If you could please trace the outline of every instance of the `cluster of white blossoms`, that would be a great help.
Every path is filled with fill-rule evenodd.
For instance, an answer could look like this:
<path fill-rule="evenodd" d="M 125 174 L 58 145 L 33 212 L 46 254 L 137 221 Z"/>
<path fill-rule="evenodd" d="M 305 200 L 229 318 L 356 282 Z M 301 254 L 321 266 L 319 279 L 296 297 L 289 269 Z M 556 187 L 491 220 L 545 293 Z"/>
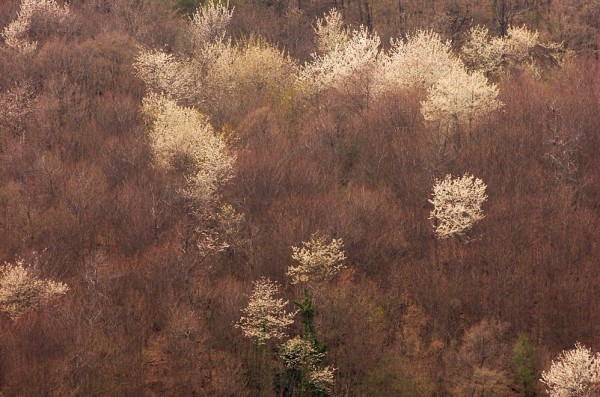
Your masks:
<path fill-rule="evenodd" d="M 456 236 L 461 236 L 473 226 L 476 222 L 484 217 L 481 207 L 487 198 L 485 193 L 486 187 L 482 180 L 466 173 L 464 176 L 455 178 L 447 174 L 444 180 L 436 180 L 433 190 L 433 198 L 429 201 L 434 207 L 430 214 L 429 218 L 432 222 L 435 234 L 440 238 L 444 239 Z"/>
<path fill-rule="evenodd" d="M 13 130 L 17 130 L 21 128 L 21 122 L 32 109 L 34 94 L 34 90 L 31 84 L 26 82 L 17 84 L 10 89 L 0 93 L 0 125 L 5 125 Z"/>
<path fill-rule="evenodd" d="M 202 7 L 198 7 L 196 11 L 191 18 L 189 28 L 190 38 L 194 47 L 199 48 L 210 42 L 223 40 L 233 14 L 234 8 L 229 9 L 229 3 L 222 4 L 218 2 L 209 1 Z"/>
<path fill-rule="evenodd" d="M 239 246 L 248 240 L 242 234 L 242 224 L 245 218 L 244 214 L 238 212 L 229 204 L 224 204 L 216 211 L 213 207 L 208 211 L 201 209 L 194 214 L 203 221 L 203 227 L 196 229 L 200 237 L 197 243 L 198 252 L 203 257 L 219 253 L 233 246 Z"/>
<path fill-rule="evenodd" d="M 453 126 L 466 124 L 470 125 L 475 121 L 496 110 L 503 105 L 497 98 L 499 92 L 496 84 L 490 84 L 484 74 L 478 71 L 469 72 L 461 66 L 451 70 L 428 89 L 427 99 L 422 102 L 421 112 L 426 120 L 438 122 L 440 126 L 448 132 Z"/>
<path fill-rule="evenodd" d="M 134 65 L 138 75 L 146 84 L 149 92 L 164 95 L 180 104 L 193 104 L 207 109 L 216 108 L 234 107 L 245 98 L 243 94 L 252 93 L 254 100 L 278 98 L 283 89 L 291 84 L 296 73 L 296 64 L 291 58 L 272 45 L 261 39 L 250 39 L 235 44 L 228 40 L 215 40 L 205 43 L 198 48 L 191 59 L 159 51 L 143 50 L 137 56 Z"/>
<path fill-rule="evenodd" d="M 0 310 L 6 312 L 10 317 L 15 318 L 30 310 L 35 309 L 57 297 L 66 293 L 69 289 L 67 285 L 63 283 L 50 280 L 41 279 L 35 276 L 32 272 L 25 264 L 23 260 L 17 260 L 16 264 L 10 264 L 6 263 L 0 267 Z"/>
<path fill-rule="evenodd" d="M 504 39 L 500 37 L 490 37 L 488 28 L 483 26 L 478 25 L 469 29 L 469 35 L 467 40 L 461 49 L 461 57 L 470 70 L 479 70 L 490 75 L 497 75 L 502 69 L 502 64 L 504 49 Z"/>
<path fill-rule="evenodd" d="M 265 344 L 271 339 L 282 339 L 285 329 L 294 322 L 293 317 L 299 312 L 286 312 L 285 307 L 290 302 L 275 298 L 278 291 L 278 285 L 270 280 L 263 278 L 254 283 L 254 288 L 247 307 L 242 309 L 243 315 L 235 326 L 241 329 L 243 334 L 258 345 Z M 343 243 L 341 239 L 333 239 L 328 245 L 324 239 L 313 236 L 309 242 L 304 242 L 302 248 L 292 247 L 293 252 L 292 257 L 301 264 L 297 267 L 290 266 L 287 273 L 292 279 L 292 284 L 324 279 L 333 276 L 344 267 L 342 262 L 346 259 L 343 249 Z M 317 349 L 317 342 L 296 336 L 280 344 L 279 355 L 286 368 L 300 371 L 315 389 L 327 392 L 332 390 L 334 382 L 334 368 L 330 366 L 322 366 L 321 362 L 325 358 L 325 353 Z"/>
<path fill-rule="evenodd" d="M 297 266 L 289 266 L 286 274 L 291 278 L 292 284 L 303 283 L 311 281 L 319 282 L 330 278 L 334 276 L 346 266 L 343 263 L 346 258 L 343 248 L 343 243 L 342 239 L 332 239 L 330 243 L 326 243 L 325 238 L 313 235 L 309 242 L 303 242 L 301 247 L 292 247 L 292 258 L 299 263 Z"/>
<path fill-rule="evenodd" d="M 315 388 L 329 393 L 333 387 L 334 381 L 334 373 L 335 369 L 331 366 L 320 366 L 321 361 L 326 355 L 317 351 L 312 342 L 306 340 L 297 336 L 283 343 L 280 347 L 280 356 L 286 368 L 291 368 L 300 370 L 305 372 L 309 381 Z"/>
<path fill-rule="evenodd" d="M 490 84 L 484 74 L 477 72 L 469 72 L 460 58 L 453 53 L 450 41 L 443 41 L 439 34 L 429 31 L 419 30 L 415 34 L 407 36 L 405 40 L 392 39 L 390 51 L 380 51 L 380 37 L 362 26 L 351 32 L 344 28 L 341 15 L 334 9 L 316 22 L 317 44 L 322 54 L 313 54 L 313 59 L 300 68 L 295 85 L 305 94 L 313 95 L 329 89 L 360 91 L 372 97 L 400 88 L 420 87 L 427 90 L 427 97 L 422 106 L 422 112 L 426 120 L 439 122 L 441 127 L 453 126 L 474 121 L 481 118 L 503 105 L 497 98 L 498 92 L 496 85 Z"/>
<path fill-rule="evenodd" d="M 321 55 L 312 54 L 313 60 L 302 67 L 299 72 L 296 81 L 297 87 L 303 92 L 310 94 L 317 94 L 325 90 L 333 88 L 340 90 L 350 87 L 367 85 L 375 66 L 376 60 L 379 53 L 380 39 L 376 34 L 371 34 L 366 27 L 360 25 L 359 29 L 355 30 L 348 34 L 346 41 L 343 34 L 328 33 L 327 40 L 323 39 L 322 47 L 328 51 Z"/>
<path fill-rule="evenodd" d="M 318 389 L 327 392 L 331 392 L 334 384 L 334 376 L 335 368 L 331 366 L 326 366 L 319 368 L 313 368 L 309 373 L 309 379 L 310 383 Z"/>
<path fill-rule="evenodd" d="M 536 72 L 536 64 L 533 54 L 533 48 L 543 49 L 547 56 L 559 63 L 562 62 L 565 52 L 562 45 L 557 43 L 541 43 L 538 31 L 532 31 L 524 27 L 509 26 L 506 37 L 490 37 L 487 27 L 477 26 L 470 29 L 468 39 L 461 49 L 460 56 L 470 70 L 477 70 L 490 76 L 497 76 L 510 67 L 525 67 Z"/>
<path fill-rule="evenodd" d="M 327 392 L 330 392 L 333 387 L 334 381 L 334 373 L 335 369 L 331 366 L 320 366 L 320 362 L 326 355 L 317 351 L 311 342 L 297 336 L 282 344 L 280 348 L 280 356 L 284 364 L 288 368 L 292 368 L 306 371 L 309 381 L 316 389 Z"/>
<path fill-rule="evenodd" d="M 531 31 L 524 27 L 514 27 L 512 26 L 508 28 L 507 36 L 502 39 L 504 43 L 504 53 L 506 57 L 513 57 L 515 61 L 523 61 L 528 57 L 530 52 L 535 46 L 540 45 L 539 34 L 537 31 Z"/>
<path fill-rule="evenodd" d="M 298 336 L 288 340 L 280 346 L 280 356 L 284 364 L 288 368 L 300 368 L 304 366 L 310 366 L 324 358 L 325 354 L 317 352 L 313 345 L 313 343 Z"/>
<path fill-rule="evenodd" d="M 196 59 L 189 59 L 189 57 L 178 56 L 162 51 L 144 49 L 136 56 L 134 64 L 137 74 L 146 84 L 149 91 L 153 93 L 164 95 L 180 103 L 186 103 L 190 101 L 198 102 L 207 99 L 210 95 L 202 95 L 209 89 L 203 75 L 212 75 L 215 70 L 219 71 L 222 65 L 213 66 L 221 60 L 223 65 L 228 65 L 233 63 L 235 54 L 231 43 L 224 40 L 226 31 L 233 13 L 233 7 L 230 11 L 227 4 L 209 1 L 202 7 L 198 7 L 190 20 L 188 27 L 189 38 L 195 51 Z M 219 80 L 220 75 L 215 75 L 211 79 Z"/>
<path fill-rule="evenodd" d="M 438 33 L 431 31 L 418 30 L 414 35 L 408 35 L 406 40 L 394 39 L 390 40 L 392 45 L 388 53 L 384 54 L 379 58 L 374 87 L 374 92 L 382 92 L 399 87 L 410 87 L 417 86 L 427 88 L 433 85 L 443 77 L 449 74 L 460 65 L 460 60 L 453 54 L 450 41 L 443 41 Z"/>
<path fill-rule="evenodd" d="M 342 16 L 334 7 L 322 18 L 318 18 L 315 30 L 318 49 L 322 53 L 327 53 L 345 45 L 349 41 L 350 37 L 348 32 L 344 25 Z"/>
<path fill-rule="evenodd" d="M 478 72 L 469 73 L 461 60 L 453 53 L 450 41 L 443 41 L 437 33 L 422 30 L 413 35 L 409 35 L 406 40 L 392 40 L 392 47 L 390 51 L 379 58 L 373 92 L 378 93 L 399 87 L 421 87 L 427 89 L 427 98 L 422 104 L 421 112 L 426 120 L 439 122 L 444 127 L 473 122 L 503 105 L 497 100 L 498 92 L 496 85 L 490 84 L 485 76 Z"/>
<path fill-rule="evenodd" d="M 150 138 L 156 161 L 162 166 L 168 167 L 174 155 L 180 153 L 191 156 L 197 147 L 204 145 L 206 139 L 215 135 L 207 117 L 192 108 L 179 106 L 172 100 L 158 94 L 151 94 L 143 99 L 142 106 L 143 111 L 150 121 Z"/>
<path fill-rule="evenodd" d="M 592 350 L 576 342 L 574 349 L 562 352 L 557 359 L 553 361 L 549 370 L 542 372 L 541 382 L 546 384 L 548 394 L 552 397 L 595 397 L 600 390 L 600 353 L 592 353 Z"/>
<path fill-rule="evenodd" d="M 183 155 L 192 161 L 192 170 L 188 178 L 188 186 L 185 191 L 189 197 L 194 198 L 202 202 L 210 202 L 217 196 L 220 186 L 231 178 L 235 156 L 230 153 L 223 137 L 215 133 L 207 117 L 203 115 L 195 109 L 179 106 L 172 100 L 160 95 L 152 94 L 143 100 L 143 110 L 150 122 L 150 139 L 156 160 L 160 165 L 169 167 L 175 155 Z"/>
<path fill-rule="evenodd" d="M 59 23 L 63 22 L 69 14 L 69 9 L 67 5 L 61 6 L 54 0 L 22 0 L 20 9 L 15 20 L 14 20 L 3 30 L 2 35 L 7 45 L 21 53 L 32 53 L 37 47 L 37 41 L 29 41 L 29 34 L 31 22 L 34 14 L 44 18 L 48 18 Z"/>
<path fill-rule="evenodd" d="M 243 315 L 235 326 L 241 329 L 242 333 L 258 345 L 266 344 L 270 339 L 282 339 L 285 335 L 285 329 L 294 322 L 293 318 L 297 312 L 288 312 L 285 309 L 289 302 L 279 298 L 274 298 L 279 291 L 278 284 L 267 278 L 262 278 L 254 282 L 254 289 L 249 299 L 248 307 L 242 309 Z"/>
<path fill-rule="evenodd" d="M 138 75 L 145 83 L 150 92 L 167 96 L 169 98 L 179 102 L 185 102 L 195 95 L 196 87 L 194 74 L 192 65 L 185 60 L 176 59 L 174 55 L 161 51 L 155 51 L 143 49 L 137 56 L 134 63 L 134 67 Z"/>

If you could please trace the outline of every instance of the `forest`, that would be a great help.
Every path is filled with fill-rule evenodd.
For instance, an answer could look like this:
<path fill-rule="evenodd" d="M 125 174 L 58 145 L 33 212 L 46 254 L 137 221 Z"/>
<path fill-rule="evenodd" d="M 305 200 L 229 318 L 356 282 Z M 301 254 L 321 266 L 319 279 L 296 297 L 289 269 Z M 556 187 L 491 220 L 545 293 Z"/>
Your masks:
<path fill-rule="evenodd" d="M 505 397 L 599 397 L 600 387 L 600 0 L 197 0 L 1 0 L 0 11 L 0 397 L 16 396 Z"/>

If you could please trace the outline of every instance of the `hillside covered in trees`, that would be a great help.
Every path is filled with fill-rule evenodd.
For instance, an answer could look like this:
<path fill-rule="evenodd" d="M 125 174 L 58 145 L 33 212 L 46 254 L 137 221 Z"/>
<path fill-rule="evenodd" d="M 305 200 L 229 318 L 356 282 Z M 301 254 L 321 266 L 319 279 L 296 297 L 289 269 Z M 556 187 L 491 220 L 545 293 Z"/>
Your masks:
<path fill-rule="evenodd" d="M 209 396 L 592 397 L 600 394 L 600 306 L 600 1 L 568 0 L 396 0 L 240 0 L 221 3 L 176 0 L 4 0 L 0 10 L 0 396 Z"/>

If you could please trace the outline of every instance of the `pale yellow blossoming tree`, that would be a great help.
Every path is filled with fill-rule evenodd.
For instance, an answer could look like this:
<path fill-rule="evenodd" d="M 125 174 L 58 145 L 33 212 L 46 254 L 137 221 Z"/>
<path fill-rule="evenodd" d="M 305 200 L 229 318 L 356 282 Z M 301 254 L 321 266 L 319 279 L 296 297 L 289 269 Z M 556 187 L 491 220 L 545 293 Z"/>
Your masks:
<path fill-rule="evenodd" d="M 26 264 L 23 260 L 19 259 L 15 264 L 6 263 L 0 267 L 0 310 L 4 311 L 12 318 L 16 318 L 30 310 L 36 309 L 49 302 L 66 293 L 69 289 L 67 285 L 56 281 L 38 278 Z"/>
<path fill-rule="evenodd" d="M 156 161 L 160 166 L 169 167 L 175 155 L 180 154 L 187 156 L 191 161 L 191 171 L 187 177 L 188 182 L 185 192 L 189 197 L 205 204 L 215 203 L 219 193 L 219 188 L 232 177 L 232 170 L 235 158 L 228 149 L 224 139 L 214 131 L 207 117 L 194 109 L 177 105 L 174 101 L 163 96 L 153 94 L 143 99 L 143 109 L 149 121 L 149 134 Z"/>
<path fill-rule="evenodd" d="M 313 235 L 308 242 L 303 242 L 301 247 L 292 247 L 292 258 L 299 263 L 295 266 L 289 266 L 286 274 L 291 278 L 292 284 L 305 283 L 311 281 L 320 282 L 331 278 L 341 271 L 345 266 L 344 261 L 346 258 L 343 248 L 343 239 L 332 239 L 328 244 L 324 237 Z"/>
<path fill-rule="evenodd" d="M 439 79 L 436 83 L 429 87 L 426 100 L 422 102 L 421 112 L 426 120 L 439 123 L 441 131 L 451 131 L 459 125 L 471 125 L 503 106 L 502 102 L 497 99 L 499 91 L 496 85 L 489 83 L 486 77 L 480 71 L 469 72 L 461 65 L 453 68 L 450 72 Z"/>
<path fill-rule="evenodd" d="M 324 352 L 320 351 L 315 347 L 314 343 L 297 336 L 283 343 L 280 347 L 280 356 L 287 371 L 298 371 L 302 377 L 304 392 L 311 388 L 324 392 L 331 392 L 334 384 L 334 373 L 335 369 L 331 366 L 322 366 L 321 362 L 325 356 Z"/>
<path fill-rule="evenodd" d="M 326 14 L 322 18 L 318 18 L 315 29 L 317 45 L 320 52 L 323 53 L 327 53 L 335 50 L 347 44 L 350 38 L 348 30 L 344 27 L 343 18 L 337 9 L 333 8 Z"/>
<path fill-rule="evenodd" d="M 297 312 L 288 312 L 285 308 L 289 302 L 275 296 L 279 293 L 279 285 L 267 278 L 262 278 L 254 282 L 254 288 L 252 293 L 249 298 L 248 306 L 242 310 L 243 315 L 235 326 L 241 330 L 244 335 L 258 345 L 263 345 L 272 339 L 280 339 L 284 337 L 286 328 L 294 322 L 293 318 Z"/>
<path fill-rule="evenodd" d="M 429 218 L 432 222 L 434 228 L 434 232 L 438 238 L 444 239 L 456 236 L 463 236 L 478 221 L 484 217 L 481 207 L 487 198 L 486 192 L 486 186 L 482 180 L 471 175 L 466 174 L 461 177 L 454 178 L 450 175 L 446 175 L 445 179 L 441 180 L 436 179 L 433 191 L 433 198 L 428 201 L 434 206 Z"/>
<path fill-rule="evenodd" d="M 379 52 L 380 40 L 379 36 L 369 32 L 366 27 L 361 26 L 356 30 L 350 31 L 348 40 L 338 37 L 327 41 L 327 44 L 320 44 L 328 51 L 322 54 L 312 54 L 313 59 L 301 68 L 296 79 L 296 87 L 305 94 L 312 95 L 317 95 L 328 89 L 345 90 L 363 90 L 368 91 L 372 74 L 373 74 Z"/>
<path fill-rule="evenodd" d="M 213 41 L 223 41 L 227 28 L 233 15 L 234 7 L 230 9 L 228 2 L 224 4 L 216 1 L 208 1 L 205 5 L 197 8 L 190 21 L 189 32 L 192 43 L 195 48 L 200 48 L 206 44 Z"/>
<path fill-rule="evenodd" d="M 374 92 L 381 93 L 401 87 L 407 88 L 414 87 L 421 87 L 426 89 L 433 85 L 461 64 L 460 60 L 453 54 L 450 41 L 444 41 L 439 34 L 431 31 L 420 30 L 413 34 L 409 34 L 405 40 L 391 39 L 391 49 L 385 54 L 380 56 L 378 60 L 377 71 L 375 75 Z"/>
<path fill-rule="evenodd" d="M 66 4 L 61 6 L 54 0 L 22 0 L 20 9 L 16 18 L 9 25 L 4 28 L 1 35 L 7 45 L 20 53 L 24 54 L 33 52 L 37 47 L 37 42 L 30 39 L 30 26 L 34 15 L 43 17 L 52 21 L 60 23 L 64 22 L 69 14 L 69 8 Z"/>

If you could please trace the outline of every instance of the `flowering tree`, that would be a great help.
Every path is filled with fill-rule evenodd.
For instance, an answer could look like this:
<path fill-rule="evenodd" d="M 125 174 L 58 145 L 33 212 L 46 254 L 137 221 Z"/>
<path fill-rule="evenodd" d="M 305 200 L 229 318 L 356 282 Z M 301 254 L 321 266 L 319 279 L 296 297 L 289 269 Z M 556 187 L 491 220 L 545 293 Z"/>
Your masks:
<path fill-rule="evenodd" d="M 349 40 L 349 34 L 347 30 L 344 26 L 341 14 L 333 7 L 323 18 L 318 18 L 315 29 L 317 45 L 321 53 L 327 53 L 332 51 L 347 44 Z"/>
<path fill-rule="evenodd" d="M 507 35 L 504 39 L 504 51 L 505 57 L 513 57 L 513 63 L 520 63 L 528 60 L 531 56 L 531 52 L 534 47 L 542 45 L 539 38 L 539 33 L 536 31 L 532 31 L 523 26 L 524 27 L 514 27 L 512 26 L 508 28 Z"/>
<path fill-rule="evenodd" d="M 313 342 L 297 336 L 288 340 L 281 345 L 279 353 L 282 360 L 287 371 L 292 373 L 291 379 L 294 373 L 300 373 L 301 387 L 304 391 L 312 388 L 324 392 L 330 392 L 334 383 L 334 368 L 330 366 L 322 366 L 321 362 L 325 356 L 324 349 L 319 349 Z"/>
<path fill-rule="evenodd" d="M 287 312 L 284 307 L 290 302 L 275 298 L 278 291 L 278 285 L 270 280 L 263 278 L 254 283 L 254 288 L 247 307 L 242 310 L 244 314 L 235 326 L 241 329 L 244 335 L 253 341 L 258 348 L 262 347 L 265 360 L 269 361 L 264 349 L 269 339 L 282 339 L 285 328 L 293 323 L 293 318 L 299 311 L 303 324 L 303 336 L 290 339 L 280 345 L 279 355 L 284 365 L 284 377 L 280 379 L 285 382 L 286 388 L 299 389 L 303 395 L 322 395 L 330 392 L 333 386 L 335 369 L 330 366 L 323 366 L 322 362 L 326 349 L 318 340 L 314 322 L 315 314 L 312 298 L 306 290 L 304 301 L 294 302 L 300 309 L 295 312 Z M 292 257 L 300 262 L 298 268 L 289 267 L 288 273 L 293 279 L 292 283 L 314 279 L 322 279 L 338 272 L 343 266 L 342 262 L 345 258 L 342 241 L 333 239 L 330 244 L 326 244 L 324 239 L 313 236 L 310 241 L 304 243 L 302 248 L 292 247 L 294 251 Z"/>
<path fill-rule="evenodd" d="M 217 197 L 220 186 L 232 177 L 232 172 L 235 156 L 228 151 L 227 146 L 223 138 L 215 133 L 207 118 L 193 108 L 182 107 L 177 105 L 174 101 L 162 96 L 152 94 L 143 100 L 143 110 L 150 122 L 150 128 L 149 133 L 156 160 L 160 165 L 169 167 L 175 154 L 182 154 L 191 160 L 191 172 L 188 176 L 188 186 L 185 191 L 190 197 L 203 202 L 209 202 Z"/>
<path fill-rule="evenodd" d="M 598 391 L 600 391 L 600 353 L 594 353 L 588 348 L 576 342 L 574 349 L 562 352 L 552 364 L 549 370 L 542 372 L 541 382 L 547 385 L 547 391 L 551 397 L 589 397 L 596 396 Z"/>
<path fill-rule="evenodd" d="M 537 48 L 542 49 L 546 56 L 552 59 L 556 62 L 561 63 L 565 54 L 562 44 L 554 43 L 542 43 L 539 38 L 539 33 L 523 27 L 509 27 L 505 37 L 490 37 L 487 27 L 475 26 L 469 32 L 468 39 L 461 49 L 461 56 L 469 70 L 478 70 L 489 76 L 497 76 L 508 68 L 528 68 L 537 73 L 537 61 L 533 50 Z"/>
<path fill-rule="evenodd" d="M 392 46 L 388 53 L 379 58 L 374 86 L 374 90 L 378 93 L 399 87 L 408 87 L 419 86 L 427 88 L 434 84 L 444 76 L 448 75 L 460 64 L 460 60 L 452 53 L 451 42 L 442 40 L 439 34 L 429 31 L 419 30 L 415 34 L 407 36 L 406 40 L 391 39 Z"/>
<path fill-rule="evenodd" d="M 190 60 L 160 51 L 142 50 L 136 58 L 134 66 L 139 77 L 143 79 L 151 93 L 163 95 L 181 104 L 193 104 L 212 114 L 231 111 L 243 105 L 260 105 L 262 101 L 278 98 L 283 89 L 291 84 L 296 71 L 296 64 L 292 59 L 274 46 L 261 39 L 249 39 L 235 44 L 226 40 L 216 40 L 205 42 L 198 48 Z"/>
<path fill-rule="evenodd" d="M 334 384 L 334 373 L 335 369 L 331 366 L 326 366 L 318 368 L 314 366 L 309 373 L 309 380 L 312 385 L 318 390 L 326 392 L 331 392 Z"/>
<path fill-rule="evenodd" d="M 488 28 L 483 26 L 477 25 L 469 30 L 468 36 L 467 40 L 461 49 L 461 57 L 470 70 L 478 70 L 489 75 L 498 75 L 502 69 L 502 62 L 504 50 L 504 39 L 500 37 L 492 38 L 490 37 Z"/>
<path fill-rule="evenodd" d="M 461 60 L 452 51 L 451 42 L 442 40 L 438 33 L 421 30 L 403 40 L 391 40 L 392 47 L 387 53 L 379 51 L 380 41 L 379 37 L 362 26 L 357 30 L 350 32 L 343 28 L 341 17 L 334 9 L 316 24 L 317 40 L 322 55 L 313 54 L 313 60 L 302 67 L 295 82 L 302 92 L 316 94 L 331 88 L 339 90 L 364 89 L 368 95 L 379 95 L 399 87 L 421 87 L 428 90 L 428 97 L 422 104 L 422 112 L 426 120 L 438 121 L 443 127 L 454 126 L 464 123 L 471 123 L 503 105 L 497 100 L 498 92 L 497 86 L 489 83 L 483 73 L 476 71 L 471 72 L 467 71 Z"/>
<path fill-rule="evenodd" d="M 198 48 L 212 41 L 221 41 L 224 39 L 226 30 L 233 14 L 234 8 L 229 9 L 229 3 L 223 4 L 217 2 L 209 1 L 202 7 L 198 7 L 191 19 L 189 29 L 190 37 L 193 45 Z"/>
<path fill-rule="evenodd" d="M 497 100 L 498 90 L 496 86 L 488 83 L 487 78 L 480 72 L 468 72 L 460 59 L 454 55 L 449 41 L 443 41 L 437 33 L 421 30 L 403 40 L 391 40 L 392 46 L 389 52 L 378 57 L 374 75 L 373 93 L 377 95 L 399 87 L 421 87 L 427 89 L 427 99 L 423 101 L 421 111 L 426 120 L 437 121 L 441 127 L 452 127 L 465 123 L 469 124 L 501 106 L 501 102 Z"/>
<path fill-rule="evenodd" d="M 194 14 L 190 26 L 190 39 L 194 41 L 195 51 L 191 57 L 179 56 L 164 52 L 144 49 L 137 55 L 134 65 L 138 76 L 143 79 L 150 93 L 163 95 L 181 104 L 198 106 L 210 114 L 228 112 L 243 105 L 256 104 L 261 105 L 262 101 L 278 98 L 282 90 L 291 84 L 296 73 L 296 63 L 282 51 L 262 39 L 252 38 L 235 42 L 224 39 L 225 30 L 234 10 L 228 11 L 227 6 L 214 3 L 209 3 Z"/>
<path fill-rule="evenodd" d="M 160 51 L 154 51 L 143 49 L 137 56 L 135 60 L 134 67 L 138 76 L 145 82 L 148 89 L 151 93 L 164 95 L 171 99 L 181 102 L 188 100 L 196 95 L 196 78 L 194 74 L 192 65 L 186 61 L 178 59 L 171 54 Z"/>
<path fill-rule="evenodd" d="M 442 127 L 448 128 L 467 123 L 470 125 L 503 105 L 497 98 L 499 90 L 495 84 L 490 84 L 485 76 L 480 71 L 467 72 L 463 66 L 457 66 L 449 73 L 441 78 L 429 88 L 427 98 L 422 104 L 421 112 L 426 120 L 439 122 Z"/>
<path fill-rule="evenodd" d="M 263 345 L 272 339 L 282 339 L 285 335 L 285 329 L 294 322 L 293 318 L 296 312 L 286 312 L 285 307 L 289 302 L 274 297 L 278 292 L 278 284 L 267 278 L 262 278 L 254 282 L 254 289 L 252 295 L 250 296 L 248 306 L 241 310 L 244 314 L 235 326 L 241 329 L 242 333 L 258 345 Z"/>
<path fill-rule="evenodd" d="M 197 244 L 200 254 L 205 257 L 211 254 L 221 252 L 228 248 L 232 247 L 240 246 L 247 242 L 247 238 L 242 235 L 242 224 L 245 218 L 244 214 L 236 211 L 230 204 L 223 204 L 217 210 L 207 211 L 199 211 L 195 214 L 202 220 L 203 226 L 209 226 L 197 230 L 201 237 Z"/>
<path fill-rule="evenodd" d="M 429 218 L 433 224 L 435 233 L 438 237 L 443 239 L 455 236 L 461 236 L 473 226 L 473 224 L 484 217 L 481 206 L 488 196 L 485 194 L 486 186 L 482 180 L 471 175 L 466 174 L 461 177 L 453 179 L 451 175 L 446 175 L 444 180 L 436 180 L 433 190 L 433 198 L 429 201 L 434 207 L 430 214 Z"/>
<path fill-rule="evenodd" d="M 351 31 L 349 40 L 337 42 L 332 49 L 330 43 L 325 46 L 329 51 L 321 55 L 312 54 L 313 60 L 302 67 L 297 77 L 296 84 L 301 91 L 311 94 L 316 94 L 331 88 L 340 90 L 348 88 L 349 83 L 359 83 L 359 88 L 363 88 L 368 82 L 375 67 L 375 63 L 379 53 L 380 39 L 376 34 L 371 34 L 366 27 L 362 26 L 357 30 Z"/>
<path fill-rule="evenodd" d="M 18 131 L 22 128 L 21 124 L 24 119 L 32 110 L 32 105 L 34 97 L 34 90 L 31 84 L 24 82 L 26 83 L 17 84 L 10 89 L 4 92 L 0 92 L 0 125 L 5 125 L 13 131 Z"/>
<path fill-rule="evenodd" d="M 37 308 L 61 295 L 64 295 L 69 289 L 67 285 L 63 283 L 50 280 L 46 280 L 36 277 L 28 267 L 26 267 L 23 260 L 19 260 L 14 264 L 10 264 L 6 263 L 0 267 L 0 310 L 6 312 L 10 317 L 15 318 L 28 311 Z"/>
<path fill-rule="evenodd" d="M 231 107 L 236 103 L 232 101 L 256 103 L 266 99 L 274 99 L 278 97 L 283 88 L 289 86 L 296 71 L 296 64 L 291 58 L 271 44 L 261 39 L 249 39 L 242 42 L 234 44 L 230 42 L 213 42 L 205 46 L 198 54 L 197 61 L 203 74 L 200 78 L 200 84 L 205 92 L 206 101 L 208 106 Z M 252 94 L 252 98 L 247 97 L 248 93 Z"/>
<path fill-rule="evenodd" d="M 7 45 L 21 53 L 29 53 L 33 51 L 37 48 L 37 42 L 29 40 L 31 22 L 34 15 L 43 17 L 59 23 L 63 22 L 69 14 L 69 9 L 67 5 L 61 6 L 54 0 L 22 0 L 20 9 L 15 20 L 14 20 L 3 30 L 2 35 Z"/>
<path fill-rule="evenodd" d="M 343 248 L 343 243 L 342 239 L 332 239 L 330 243 L 326 243 L 325 238 L 313 235 L 309 242 L 303 242 L 301 247 L 292 247 L 292 258 L 300 265 L 288 267 L 287 275 L 292 279 L 292 284 L 314 281 L 321 281 L 332 277 L 345 267 L 343 262 L 346 258 Z"/>
<path fill-rule="evenodd" d="M 297 336 L 288 340 L 281 345 L 279 354 L 286 368 L 300 368 L 306 365 L 311 365 L 315 362 L 319 361 L 324 358 L 324 354 L 316 350 L 312 342 L 304 339 L 301 337 Z"/>

